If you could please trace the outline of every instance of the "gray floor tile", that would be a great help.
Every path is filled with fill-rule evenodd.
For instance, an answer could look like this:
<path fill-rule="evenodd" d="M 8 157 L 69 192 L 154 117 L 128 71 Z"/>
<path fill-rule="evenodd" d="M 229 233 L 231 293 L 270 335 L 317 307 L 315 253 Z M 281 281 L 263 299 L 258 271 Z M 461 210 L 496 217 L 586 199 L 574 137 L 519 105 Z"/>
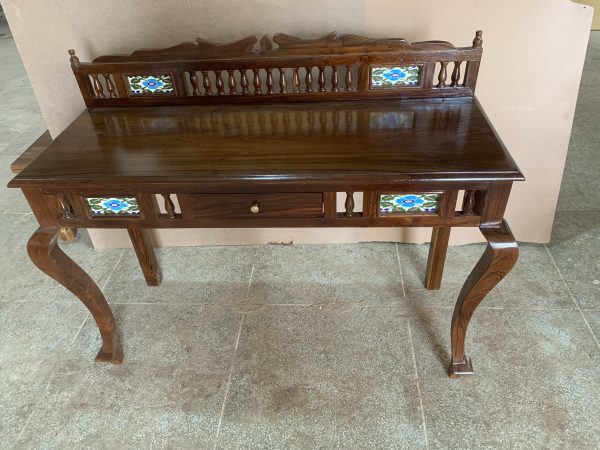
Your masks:
<path fill-rule="evenodd" d="M 36 409 L 40 402 L 40 398 L 44 397 L 52 372 L 47 364 L 41 361 L 31 361 L 27 364 L 15 364 L 7 365 L 0 363 L 0 403 L 2 410 L 0 417 L 0 449 L 7 449 L 12 448 L 19 435 L 27 423 L 29 418 Z"/>
<path fill-rule="evenodd" d="M 597 341 L 600 342 L 600 310 L 584 310 L 582 311 Z"/>
<path fill-rule="evenodd" d="M 7 367 L 22 364 L 28 364 L 32 361 L 46 360 L 51 354 L 55 356 L 66 352 L 81 327 L 87 314 L 87 310 L 83 306 L 76 303 L 70 304 L 35 302 L 0 302 L 1 325 L 0 334 L 0 365 Z"/>
<path fill-rule="evenodd" d="M 351 245 L 272 245 L 259 247 L 249 297 L 250 302 L 260 304 L 314 304 L 331 307 L 360 307 L 365 306 L 399 304 L 402 300 L 403 292 L 395 245 L 386 243 L 366 243 Z"/>
<path fill-rule="evenodd" d="M 38 227 L 36 220 L 32 215 L 0 214 L 0 227 L 3 231 L 0 237 L 0 241 L 4 257 L 0 259 L 0 301 L 9 301 L 80 302 L 77 298 L 69 291 L 36 268 L 29 259 L 26 248 L 28 239 Z M 123 250 L 94 250 L 85 230 L 81 230 L 77 242 L 70 244 L 60 244 L 63 251 L 87 272 L 101 288 L 106 284 L 118 261 Z"/>
<path fill-rule="evenodd" d="M 105 290 L 106 296 L 109 302 L 126 303 L 225 303 L 229 304 L 245 302 L 256 250 L 255 246 L 209 246 L 205 247 L 180 247 L 157 249 L 157 257 L 163 273 L 163 281 L 159 287 L 147 287 L 133 249 L 126 249 L 123 258 Z"/>
<path fill-rule="evenodd" d="M 556 214 L 552 237 L 552 242 L 548 244 L 548 248 L 574 297 L 581 308 L 600 309 L 600 211 L 560 211 Z"/>
<path fill-rule="evenodd" d="M 334 311 L 300 307 L 273 307 L 245 316 L 219 439 L 219 448 L 424 448 L 424 440 L 414 367 L 406 319 L 398 313 L 374 308 L 346 311 Z"/>
<path fill-rule="evenodd" d="M 411 322 L 426 416 L 430 449 L 463 448 L 536 448 L 553 449 L 576 448 L 596 448 L 600 431 L 600 356 L 600 350 L 585 326 L 578 311 L 477 311 L 470 327 L 466 351 L 472 357 L 476 376 L 457 380 L 444 377 L 449 360 L 449 327 L 452 311 L 440 309 L 430 309 L 422 312 L 421 318 Z"/>
<path fill-rule="evenodd" d="M 240 315 L 221 308 L 197 306 L 192 307 L 156 305 L 123 305 L 115 308 L 117 320 L 123 332 L 125 360 L 122 366 L 94 363 L 93 358 L 99 347 L 96 329 L 89 321 L 84 328 L 71 353 L 57 362 L 56 371 L 39 406 L 17 446 L 31 448 L 50 446 L 57 448 L 206 448 L 214 439 L 240 322 Z"/>
<path fill-rule="evenodd" d="M 490 292 L 481 305 L 484 308 L 512 308 L 537 309 L 576 308 L 551 259 L 543 245 L 527 244 L 520 244 L 519 260 L 509 274 Z M 458 295 L 467 277 L 485 250 L 485 244 L 470 245 L 449 247 L 445 267 L 441 291 L 426 291 L 423 284 L 429 245 L 399 245 L 399 255 L 408 299 L 413 303 L 418 302 L 419 305 L 450 307 L 454 305 Z"/>

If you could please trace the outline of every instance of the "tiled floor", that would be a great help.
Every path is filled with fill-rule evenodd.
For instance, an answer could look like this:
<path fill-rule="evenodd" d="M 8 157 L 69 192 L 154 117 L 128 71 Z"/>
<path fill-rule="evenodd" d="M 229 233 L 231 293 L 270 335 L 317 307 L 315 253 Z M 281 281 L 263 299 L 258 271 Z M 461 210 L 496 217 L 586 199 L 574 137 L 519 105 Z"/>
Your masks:
<path fill-rule="evenodd" d="M 25 243 L 36 225 L 18 191 L 0 190 L 0 448 L 450 448 L 599 448 L 600 436 L 600 343 L 600 168 L 598 128 L 600 113 L 600 32 L 592 35 L 552 244 L 546 246 L 522 244 L 520 263 L 480 307 L 470 329 L 469 348 L 479 377 L 451 381 L 446 375 L 452 307 L 460 286 L 484 248 L 478 245 L 451 248 L 442 291 L 429 293 L 421 286 L 428 246 L 400 246 L 385 243 L 349 245 L 170 248 L 157 251 L 166 277 L 162 287 L 146 288 L 132 250 L 93 250 L 85 235 L 75 244 L 64 246 L 66 251 L 96 279 L 112 303 L 124 338 L 125 363 L 120 367 L 92 363 L 101 342 L 87 311 L 69 293 L 35 269 L 26 256 Z M 45 129 L 12 40 L 0 38 L 0 182 L 9 181 L 9 163 Z"/>

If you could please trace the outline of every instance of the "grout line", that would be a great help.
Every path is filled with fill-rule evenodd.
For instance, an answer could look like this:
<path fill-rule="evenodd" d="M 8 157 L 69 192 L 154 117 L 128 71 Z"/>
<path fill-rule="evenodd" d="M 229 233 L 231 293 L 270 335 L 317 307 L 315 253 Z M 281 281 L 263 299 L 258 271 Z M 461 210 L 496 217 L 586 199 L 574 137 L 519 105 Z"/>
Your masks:
<path fill-rule="evenodd" d="M 215 434 L 213 450 L 217 450 L 218 441 L 220 433 L 222 421 L 224 414 L 228 397 L 229 390 L 232 376 L 235 364 L 235 358 L 239 344 L 240 339 L 243 325 L 246 314 L 242 314 L 242 316 L 239 327 L 232 357 L 232 361 L 230 367 L 229 373 L 226 386 L 221 410 L 216 431 Z"/>
<path fill-rule="evenodd" d="M 256 255 L 257 257 L 259 247 L 257 245 L 255 252 L 253 256 L 253 260 L 251 272 L 247 288 L 246 295 L 245 297 L 248 298 L 252 282 L 255 269 Z"/>
<path fill-rule="evenodd" d="M 23 436 L 31 421 L 34 415 L 37 411 L 40 404 L 41 404 L 43 400 L 41 397 L 36 403 L 32 409 L 32 411 L 16 439 L 15 444 L 19 444 L 19 441 Z M 54 367 L 51 372 L 48 381 L 44 387 L 44 391 L 48 390 L 51 384 L 54 377 L 58 371 L 58 367 Z M 14 448 L 18 448 L 16 445 Z"/>
<path fill-rule="evenodd" d="M 87 312 L 83 321 L 77 332 L 73 338 L 69 345 L 73 345 L 74 344 L 85 325 L 90 314 L 91 313 Z"/>
<path fill-rule="evenodd" d="M 406 297 L 406 291 L 405 286 L 400 258 L 399 253 L 398 243 L 396 241 L 395 245 L 397 258 L 400 277 L 402 287 L 403 297 Z"/>
<path fill-rule="evenodd" d="M 562 273 L 558 267 L 553 257 L 546 244 L 543 244 L 552 262 L 560 277 L 572 300 L 580 314 L 588 329 L 594 340 L 600 349 L 600 343 L 598 339 L 594 333 L 588 321 L 570 289 Z"/>
<path fill-rule="evenodd" d="M 426 421 L 422 396 L 419 377 L 415 351 L 414 346 L 414 342 L 412 336 L 411 326 L 409 321 L 407 321 L 409 335 L 409 339 L 411 347 L 412 357 L 413 361 L 416 380 L 417 390 L 421 412 L 422 424 L 423 431 L 425 443 L 426 448 L 429 449 L 428 435 L 427 430 Z"/>

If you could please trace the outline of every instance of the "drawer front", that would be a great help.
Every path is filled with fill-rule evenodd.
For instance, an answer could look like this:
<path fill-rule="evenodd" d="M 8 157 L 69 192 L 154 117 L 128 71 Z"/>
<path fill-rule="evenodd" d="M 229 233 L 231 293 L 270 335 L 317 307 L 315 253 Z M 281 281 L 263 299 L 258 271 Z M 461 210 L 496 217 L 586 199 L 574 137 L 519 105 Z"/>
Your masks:
<path fill-rule="evenodd" d="M 236 218 L 308 218 L 323 217 L 323 193 L 275 193 L 245 194 L 189 194 L 189 201 L 190 209 L 195 219 Z"/>

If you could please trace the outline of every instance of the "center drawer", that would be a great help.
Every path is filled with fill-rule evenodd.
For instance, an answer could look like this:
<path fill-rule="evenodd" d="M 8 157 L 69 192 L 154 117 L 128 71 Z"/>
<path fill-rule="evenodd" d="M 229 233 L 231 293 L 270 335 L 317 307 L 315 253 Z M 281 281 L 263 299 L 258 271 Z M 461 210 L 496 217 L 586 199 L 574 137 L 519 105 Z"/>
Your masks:
<path fill-rule="evenodd" d="M 195 219 L 224 218 L 312 218 L 323 217 L 323 193 L 264 193 L 250 194 L 246 193 L 240 194 L 189 194 L 189 201 L 190 209 Z"/>

